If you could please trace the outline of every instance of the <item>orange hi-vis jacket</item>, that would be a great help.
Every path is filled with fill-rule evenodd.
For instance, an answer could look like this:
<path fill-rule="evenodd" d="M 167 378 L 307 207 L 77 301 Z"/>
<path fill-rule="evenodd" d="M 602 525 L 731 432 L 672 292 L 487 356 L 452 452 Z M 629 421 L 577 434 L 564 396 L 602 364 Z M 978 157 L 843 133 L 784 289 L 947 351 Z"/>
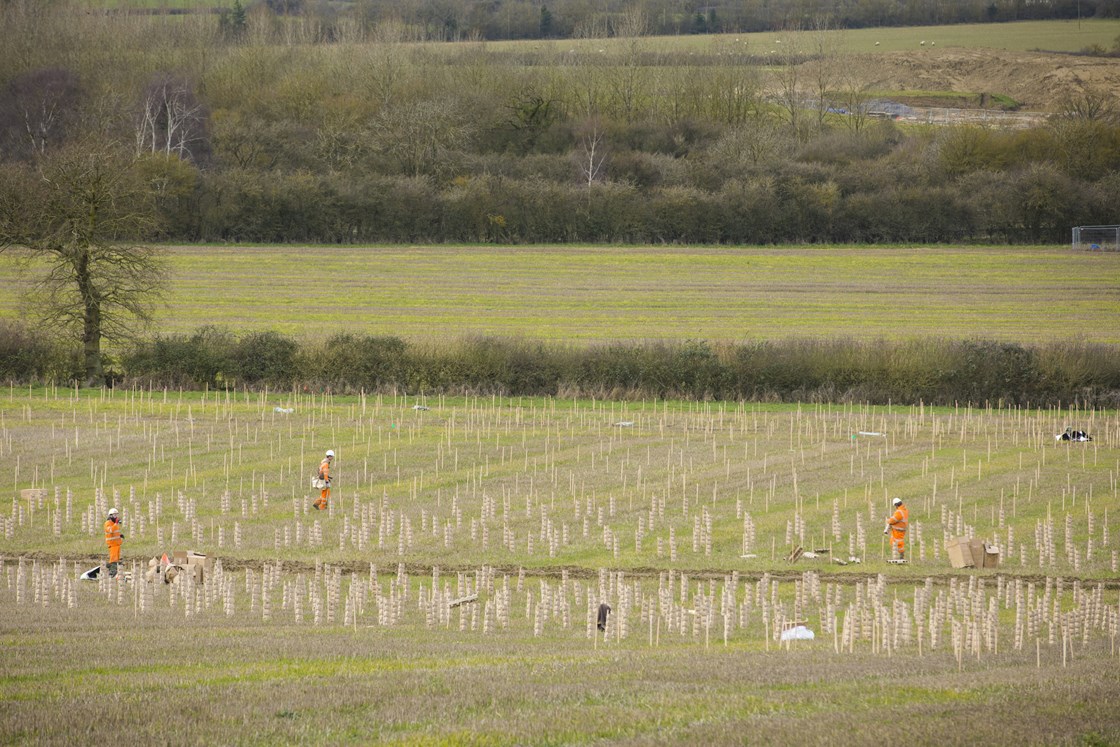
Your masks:
<path fill-rule="evenodd" d="M 116 522 L 111 519 L 107 519 L 104 524 L 104 528 L 106 545 L 111 548 L 120 546 L 122 542 L 121 529 L 120 523 Z"/>
<path fill-rule="evenodd" d="M 904 504 L 899 506 L 888 521 L 891 529 L 891 535 L 893 539 L 903 539 L 908 529 L 908 509 Z"/>
<path fill-rule="evenodd" d="M 107 519 L 104 524 L 105 540 L 109 550 L 110 562 L 113 563 L 120 561 L 120 550 L 122 542 L 121 527 L 120 523 L 116 522 L 111 519 Z"/>
<path fill-rule="evenodd" d="M 330 479 L 329 475 L 330 463 L 328 459 L 324 458 L 321 463 L 319 469 L 319 479 L 326 481 Z"/>

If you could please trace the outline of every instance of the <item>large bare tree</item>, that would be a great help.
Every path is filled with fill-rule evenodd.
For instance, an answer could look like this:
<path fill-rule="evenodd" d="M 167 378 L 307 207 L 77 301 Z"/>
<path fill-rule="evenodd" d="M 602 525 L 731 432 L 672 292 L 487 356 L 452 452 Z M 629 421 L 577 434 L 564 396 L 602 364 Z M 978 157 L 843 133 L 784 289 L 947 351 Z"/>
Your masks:
<path fill-rule="evenodd" d="M 161 253 L 140 242 L 155 230 L 155 214 L 151 192 L 144 183 L 127 148 L 87 141 L 53 149 L 32 165 L 6 165 L 0 173 L 0 250 L 22 250 L 29 260 L 27 287 L 45 330 L 65 330 L 81 341 L 86 385 L 97 386 L 104 384 L 101 341 L 127 338 L 139 324 L 148 321 L 166 283 L 166 265 Z M 45 263 L 45 273 L 32 277 L 40 263 Z"/>

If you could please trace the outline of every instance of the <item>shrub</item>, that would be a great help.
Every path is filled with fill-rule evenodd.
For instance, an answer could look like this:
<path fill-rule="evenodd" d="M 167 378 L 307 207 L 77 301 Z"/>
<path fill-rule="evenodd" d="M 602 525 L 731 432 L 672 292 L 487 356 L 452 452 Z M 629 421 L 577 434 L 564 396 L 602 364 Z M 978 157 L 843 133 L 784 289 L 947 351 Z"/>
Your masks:
<path fill-rule="evenodd" d="M 21 323 L 0 321 L 0 380 L 15 382 L 28 382 L 45 381 L 68 382 L 83 379 L 79 350 L 75 346 L 57 341 Z"/>
<path fill-rule="evenodd" d="M 150 341 L 138 343 L 124 356 L 122 361 L 127 378 L 143 380 L 169 387 L 202 388 L 219 388 L 224 385 L 235 364 L 234 337 L 226 330 L 213 326 L 204 326 L 189 336 L 183 335 L 158 336 Z"/>
<path fill-rule="evenodd" d="M 1036 353 L 1019 345 L 990 341 L 966 341 L 951 344 L 946 352 L 947 368 L 942 384 L 941 400 L 955 399 L 976 402 L 1003 400 L 1008 403 L 1025 404 L 1041 390 Z"/>
<path fill-rule="evenodd" d="M 406 362 L 407 345 L 399 338 L 388 336 L 363 336 L 345 333 L 332 336 L 323 346 L 302 350 L 304 360 L 300 367 L 311 382 L 343 391 L 363 389 L 369 391 L 393 388 L 402 381 Z"/>
<path fill-rule="evenodd" d="M 290 386 L 297 380 L 299 371 L 296 364 L 298 347 L 294 340 L 272 331 L 249 334 L 238 341 L 232 351 L 233 364 L 231 371 L 237 382 L 249 385 L 266 384 L 272 386 Z"/>

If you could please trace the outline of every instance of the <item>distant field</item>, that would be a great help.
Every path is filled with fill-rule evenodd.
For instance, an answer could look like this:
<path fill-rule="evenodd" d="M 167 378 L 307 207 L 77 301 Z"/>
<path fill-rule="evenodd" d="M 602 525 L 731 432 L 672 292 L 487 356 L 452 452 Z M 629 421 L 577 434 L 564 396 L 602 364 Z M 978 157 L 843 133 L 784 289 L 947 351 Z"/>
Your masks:
<path fill-rule="evenodd" d="M 1015 52 L 1029 52 L 1036 49 L 1051 52 L 1077 52 L 1094 44 L 1110 50 L 1120 34 L 1120 18 L 1102 19 L 1017 21 L 1006 24 L 962 24 L 939 26 L 911 26 L 847 29 L 832 32 L 840 39 L 841 47 L 849 52 L 892 52 L 917 48 L 923 40 L 926 46 L 1005 49 Z M 772 31 L 764 31 L 753 34 L 705 34 L 647 38 L 653 45 L 665 49 L 709 49 L 713 45 L 725 45 L 729 43 L 746 43 L 748 52 L 759 53 L 774 48 L 774 40 L 787 35 Z M 102 0 L 96 4 L 115 9 L 169 10 L 179 12 L 201 9 L 231 8 L 233 0 Z M 488 45 L 495 49 L 534 47 L 557 44 L 569 48 L 601 47 L 618 43 L 617 39 L 520 40 L 518 41 L 489 41 Z M 458 45 L 437 44 L 432 46 L 452 48 Z"/>
<path fill-rule="evenodd" d="M 970 24 L 912 27 L 889 27 L 842 30 L 828 33 L 838 39 L 841 49 L 852 52 L 882 52 L 912 50 L 928 49 L 951 47 L 1004 49 L 1011 51 L 1041 50 L 1067 52 L 1079 51 L 1094 43 L 1110 50 L 1120 32 L 1120 19 L 1096 19 L 1077 21 L 1030 21 L 996 24 Z M 774 42 L 789 35 L 776 32 L 650 37 L 645 43 L 654 48 L 710 51 L 714 45 L 741 44 L 742 51 L 757 54 L 781 50 Z M 547 45 L 564 45 L 564 49 L 608 48 L 603 45 L 622 44 L 620 39 L 591 39 L 586 40 L 491 42 L 487 45 L 494 49 L 510 49 Z"/>
<path fill-rule="evenodd" d="M 1111 50 L 1120 32 L 1120 19 L 1083 19 L 1010 22 L 1006 23 L 864 28 L 831 32 L 839 41 L 840 48 L 852 52 L 882 52 L 919 49 L 922 41 L 930 49 L 937 47 L 986 48 L 1014 51 L 1043 51 L 1076 52 L 1093 45 Z M 648 37 L 647 44 L 662 50 L 704 50 L 736 43 L 744 45 L 746 51 L 756 54 L 781 49 L 775 46 L 775 40 L 789 35 L 776 32 L 759 32 Z M 119 9 L 170 10 L 178 12 L 232 7 L 232 0 L 95 0 L 94 5 Z M 500 41 L 486 43 L 493 49 L 549 48 L 553 45 L 564 45 L 561 51 L 619 44 L 621 40 L 609 39 Z M 436 43 L 435 48 L 452 49 L 460 45 Z"/>
<path fill-rule="evenodd" d="M 921 50 L 923 40 L 926 48 L 941 47 L 986 48 L 1014 51 L 1030 51 L 1037 50 L 1070 52 L 1079 51 L 1092 44 L 1097 44 L 1106 49 L 1111 49 L 1120 31 L 1120 19 L 1064 21 L 1030 21 L 1000 24 L 968 24 L 924 27 L 868 28 L 835 32 L 847 50 L 854 52 Z M 748 35 L 762 47 L 766 40 L 776 38 L 771 34 Z"/>
<path fill-rule="evenodd" d="M 1074 339 L 1120 343 L 1120 286 L 1120 253 L 1077 253 L 1061 248 L 766 247 L 762 248 L 609 247 L 275 247 L 172 247 L 173 276 L 168 306 L 159 312 L 155 329 L 165 333 L 190 331 L 207 324 L 226 325 L 236 332 L 271 329 L 298 336 L 318 336 L 343 331 L 396 335 L 412 341 L 490 335 L 572 342 L 699 339 L 725 341 L 827 336 L 899 339 L 931 336 L 1027 342 Z M 0 255 L 0 318 L 17 318 L 24 309 L 25 278 L 11 254 Z"/>

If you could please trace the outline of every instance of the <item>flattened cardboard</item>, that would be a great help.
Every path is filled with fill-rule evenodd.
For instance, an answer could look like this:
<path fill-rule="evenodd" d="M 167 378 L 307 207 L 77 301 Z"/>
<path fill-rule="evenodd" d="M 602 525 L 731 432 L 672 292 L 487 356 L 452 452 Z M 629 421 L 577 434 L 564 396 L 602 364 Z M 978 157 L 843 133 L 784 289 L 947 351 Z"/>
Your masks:
<path fill-rule="evenodd" d="M 974 567 L 974 565 L 968 539 L 964 537 L 959 537 L 950 540 L 946 545 L 946 549 L 952 568 L 959 568 Z"/>

